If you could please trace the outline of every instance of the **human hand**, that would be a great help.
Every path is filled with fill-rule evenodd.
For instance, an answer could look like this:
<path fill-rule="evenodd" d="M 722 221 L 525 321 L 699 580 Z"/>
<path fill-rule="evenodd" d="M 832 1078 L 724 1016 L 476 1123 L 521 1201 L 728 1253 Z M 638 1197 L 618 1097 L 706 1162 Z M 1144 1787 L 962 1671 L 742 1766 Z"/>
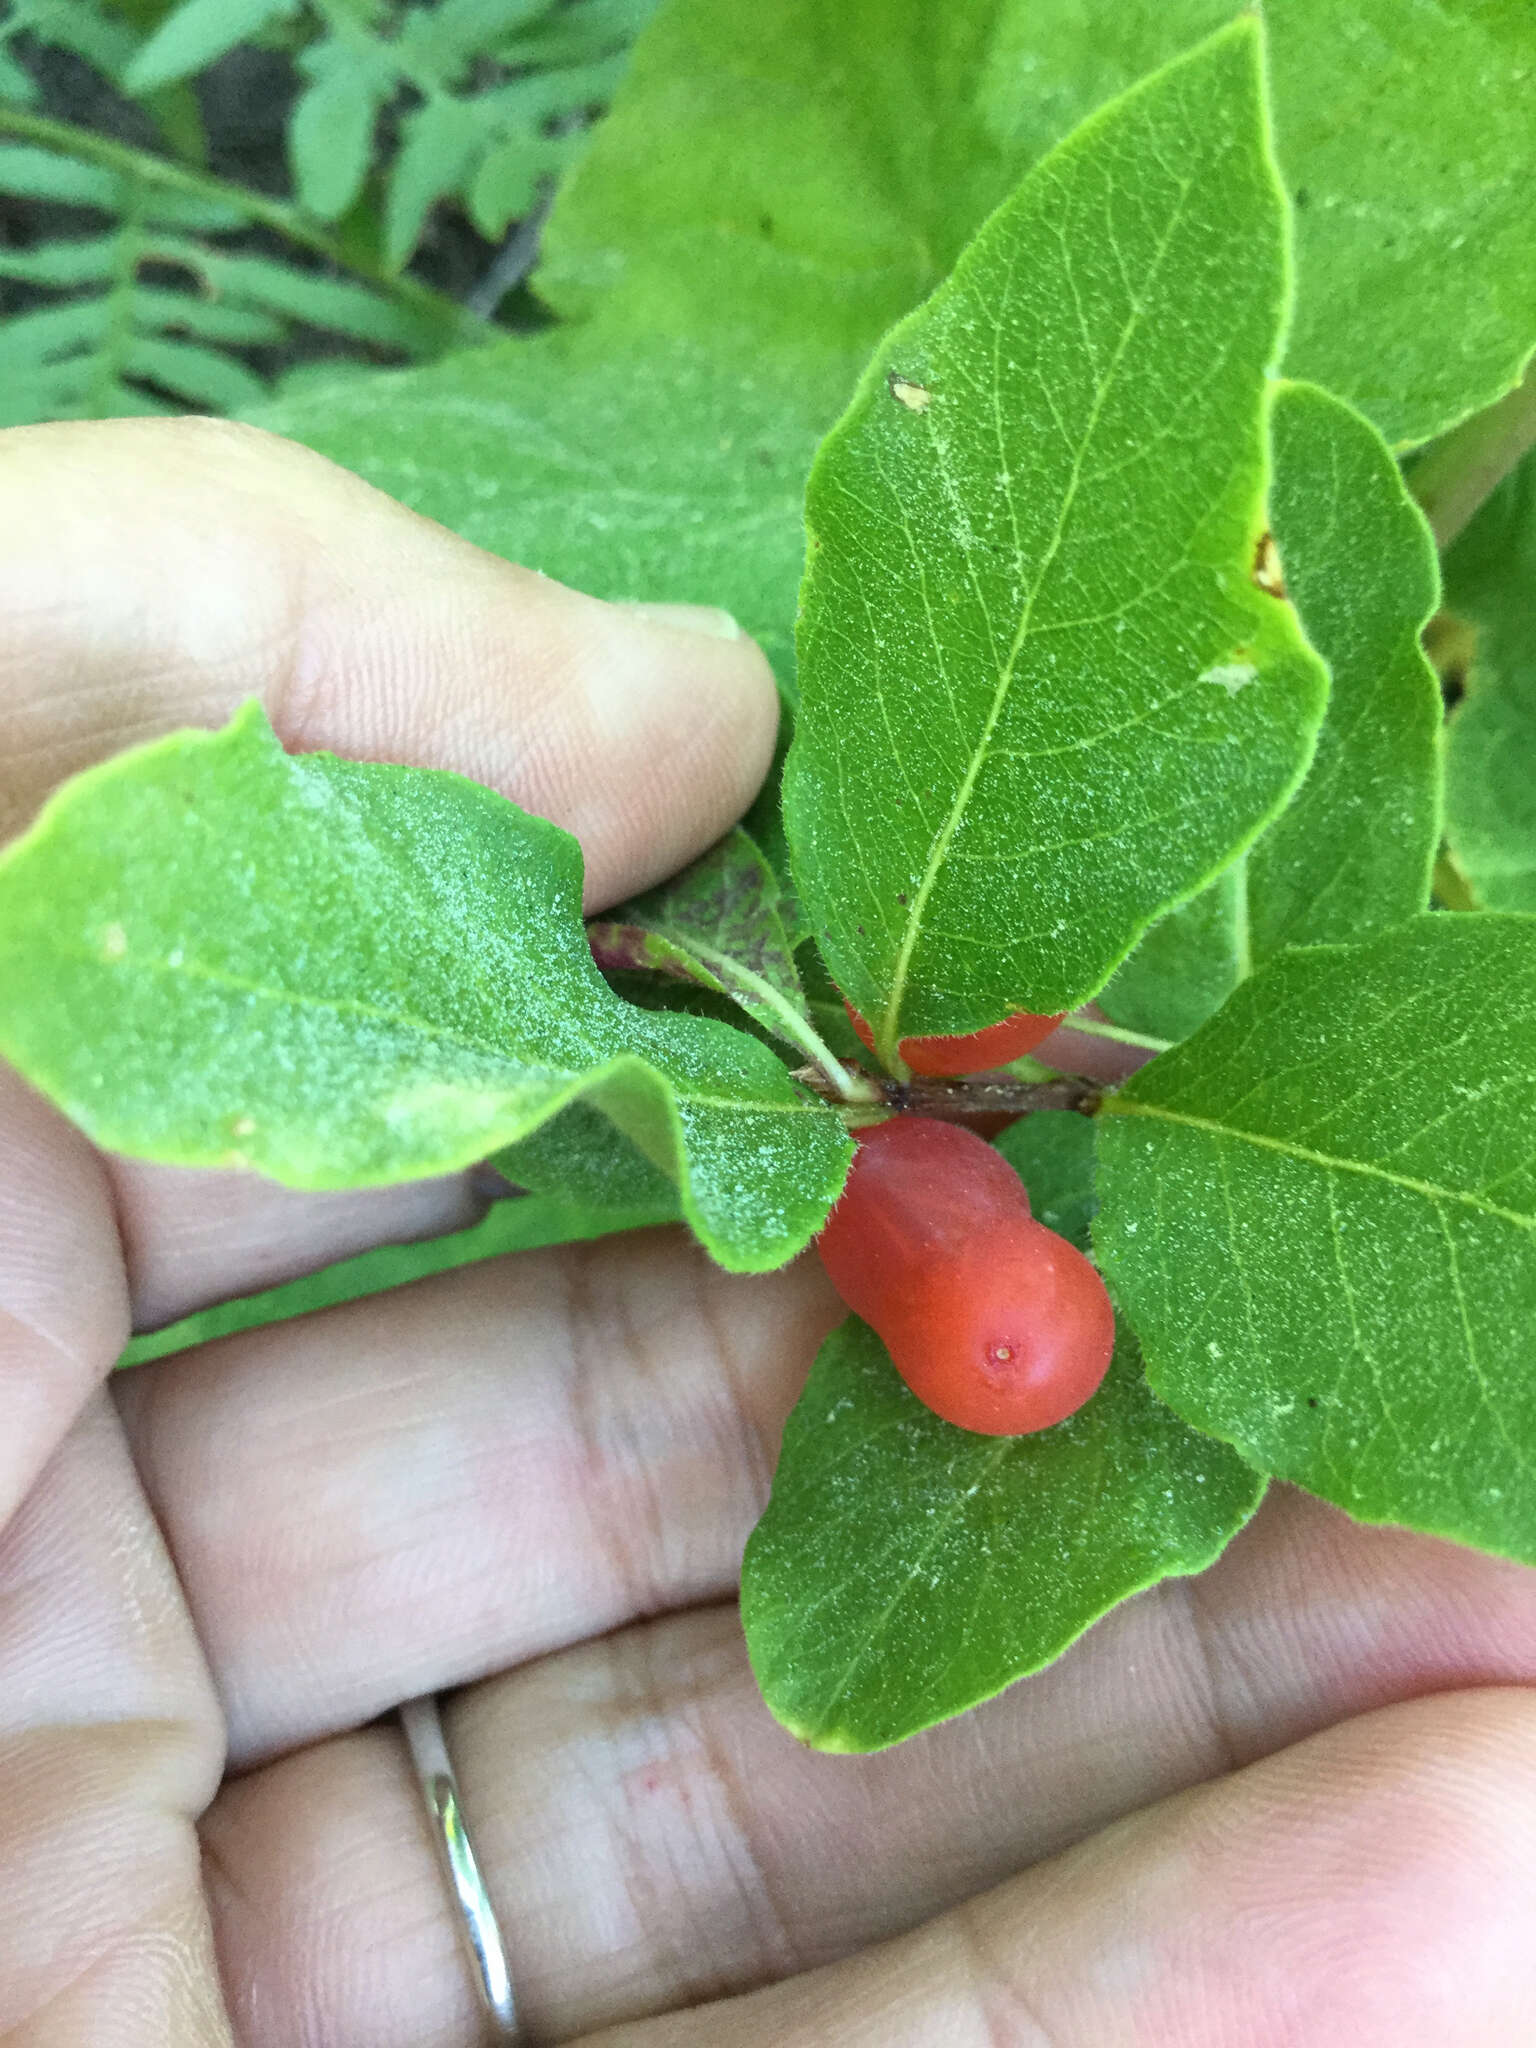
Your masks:
<path fill-rule="evenodd" d="M 471 1221 L 472 1177 L 334 1197 L 104 1160 L 12 1075 L 0 1080 L 0 1893 L 0 2036 L 31 2048 L 463 2048 L 477 2037 L 469 1981 L 392 1707 L 452 1687 L 446 1728 L 532 2040 L 600 2037 L 633 2048 L 927 2048 L 936 2043 L 1505 2047 L 1530 2035 L 1536 1849 L 1536 1576 L 1518 1566 L 1345 1518 L 1282 1489 L 1212 1571 L 1128 1602 L 1050 1670 L 902 1749 L 866 1759 L 811 1755 L 773 1724 L 751 1684 L 731 1596 L 742 1541 L 764 1498 L 779 1428 L 837 1306 L 812 1259 L 760 1279 L 723 1275 L 680 1233 L 661 1231 L 492 1262 L 103 1380 L 133 1317 L 150 1324 L 377 1243 Z M 595 908 L 679 866 L 747 803 L 772 745 L 773 692 L 755 648 L 604 607 L 478 554 L 306 454 L 236 428 L 136 422 L 0 435 L 0 837 L 16 831 L 63 774 L 170 726 L 217 723 L 254 691 L 289 745 L 460 768 L 579 833 Z"/>

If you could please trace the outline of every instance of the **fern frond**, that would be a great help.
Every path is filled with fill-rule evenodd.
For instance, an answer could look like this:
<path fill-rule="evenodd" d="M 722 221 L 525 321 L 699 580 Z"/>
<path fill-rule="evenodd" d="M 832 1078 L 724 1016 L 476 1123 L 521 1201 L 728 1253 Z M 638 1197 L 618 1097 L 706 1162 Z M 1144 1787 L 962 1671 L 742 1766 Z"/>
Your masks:
<path fill-rule="evenodd" d="M 341 0 L 306 0 L 321 32 L 297 59 L 309 85 L 294 107 L 289 130 L 290 166 L 300 204 L 323 219 L 339 219 L 363 192 L 379 115 L 388 108 L 398 112 L 399 146 L 382 171 L 386 262 L 397 272 L 411 259 L 433 205 L 457 199 L 485 238 L 498 239 L 512 220 L 531 211 L 542 187 L 562 172 L 580 147 L 581 133 L 610 96 L 634 39 L 658 0 L 452 0 L 407 6 L 392 33 L 382 31 L 378 12 Z"/>
<path fill-rule="evenodd" d="M 106 229 L 24 250 L 0 249 L 0 282 L 61 301 L 27 307 L 0 318 L 0 424 L 194 408 L 228 412 L 251 407 L 268 395 L 268 383 L 242 352 L 283 347 L 297 322 L 407 355 L 435 352 L 416 314 L 354 282 L 323 277 L 279 259 L 219 248 L 218 239 L 249 226 L 239 210 L 216 200 L 155 188 L 142 178 L 22 145 L 0 146 L 0 192 L 107 216 Z"/>

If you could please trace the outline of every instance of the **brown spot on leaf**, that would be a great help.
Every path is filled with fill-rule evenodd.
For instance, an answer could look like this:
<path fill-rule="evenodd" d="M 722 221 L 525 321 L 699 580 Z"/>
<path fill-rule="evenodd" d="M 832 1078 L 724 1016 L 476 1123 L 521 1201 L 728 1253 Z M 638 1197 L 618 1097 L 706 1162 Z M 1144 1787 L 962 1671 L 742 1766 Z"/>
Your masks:
<path fill-rule="evenodd" d="M 1257 587 L 1272 597 L 1282 600 L 1287 596 L 1279 554 L 1272 533 L 1265 531 L 1256 544 L 1251 573 L 1252 580 Z"/>

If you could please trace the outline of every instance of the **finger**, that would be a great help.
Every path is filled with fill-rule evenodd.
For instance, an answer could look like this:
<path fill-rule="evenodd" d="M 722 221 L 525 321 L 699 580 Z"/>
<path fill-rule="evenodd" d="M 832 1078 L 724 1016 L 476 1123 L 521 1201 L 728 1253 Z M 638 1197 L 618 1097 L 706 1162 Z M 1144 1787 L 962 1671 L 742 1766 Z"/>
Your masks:
<path fill-rule="evenodd" d="M 1054 2048 L 1232 2048 L 1233 2042 L 1359 2044 L 1364 2048 L 1483 2048 L 1524 2038 L 1536 1983 L 1529 1929 L 1536 1902 L 1536 1701 L 1519 1693 L 1466 1694 L 1383 1711 L 1337 1727 L 1246 1771 L 1153 1809 L 904 1938 L 845 1963 L 737 2000 L 588 2037 L 595 2048 L 917 2048 L 1047 2042 Z"/>
<path fill-rule="evenodd" d="M 128 1334 L 128 1300 L 109 1187 L 99 1154 L 0 1061 L 0 1248 L 0 1522 L 4 1525 L 94 1387 L 118 1354 Z"/>
<path fill-rule="evenodd" d="M 0 2019 L 0 2037 L 32 2048 L 78 2048 L 87 2042 L 123 2048 L 211 2048 L 230 2039 L 218 1989 L 193 1823 L 218 1783 L 223 1748 L 216 1704 L 159 1535 L 137 1485 L 111 1408 L 99 1398 L 71 1432 L 0 1539 Z"/>
<path fill-rule="evenodd" d="M 813 1260 L 760 1278 L 726 1276 L 680 1231 L 664 1230 L 499 1260 L 122 1374 L 116 1393 L 216 1674 L 241 1761 L 365 1721 L 401 1698 L 462 1682 L 658 1608 L 720 1596 L 732 1586 L 744 1536 L 766 1498 L 773 1440 L 823 1335 L 842 1313 Z"/>
<path fill-rule="evenodd" d="M 769 761 L 777 712 L 770 675 L 751 641 L 718 637 L 723 614 L 701 614 L 710 631 L 683 630 L 684 609 L 608 606 L 484 554 L 305 450 L 256 431 L 208 421 L 131 421 L 9 430 L 0 445 L 0 841 L 21 826 L 59 778 L 128 744 L 186 724 L 219 724 L 246 695 L 260 695 L 288 745 L 459 769 L 563 824 L 584 842 L 589 900 L 601 903 L 669 872 L 713 839 L 747 805 Z M 464 1183 L 341 1199 L 255 1194 L 146 1167 L 116 1176 L 140 1325 L 322 1265 L 363 1245 L 459 1227 L 476 1209 Z"/>
<path fill-rule="evenodd" d="M 641 1616 L 730 1594 L 745 1537 L 763 1504 L 783 1419 L 838 1308 L 814 1260 L 757 1279 L 722 1275 L 678 1232 L 655 1232 L 491 1263 L 124 1375 L 119 1391 L 137 1455 L 217 1672 L 236 1755 L 244 1761 L 366 1720 L 398 1699 L 468 1681 Z M 1232 1645 L 1211 1663 L 1222 1689 L 1204 1715 L 1256 1750 L 1290 1738 L 1296 1716 L 1353 1712 L 1424 1683 L 1467 1684 L 1529 1668 L 1536 1657 L 1536 1573 L 1449 1546 L 1363 1530 L 1297 1496 L 1286 1496 L 1214 1573 L 1164 1594 L 1182 1652 L 1152 1694 L 1166 1715 L 1190 1721 L 1210 1684 L 1200 1653 L 1201 1627 Z"/>
<path fill-rule="evenodd" d="M 484 1216 L 491 1200 L 478 1170 L 388 1188 L 309 1194 L 286 1189 L 247 1173 L 159 1167 L 117 1157 L 104 1162 L 115 1195 L 135 1330 L 153 1329 L 215 1302 L 269 1288 L 377 1246 L 408 1243 L 468 1228 Z"/>
<path fill-rule="evenodd" d="M 831 1758 L 805 1750 L 773 1723 L 755 1693 L 733 1608 L 706 1609 L 623 1630 L 464 1692 L 446 1714 L 450 1747 L 534 2038 L 556 2038 L 821 1967 L 899 1933 L 1149 1805 L 1388 1698 L 1536 1673 L 1536 1640 L 1527 1601 L 1522 1661 L 1509 1645 L 1515 1585 L 1531 1578 L 1430 1540 L 1359 1529 L 1301 1499 L 1230 1554 L 1202 1636 L 1179 1585 L 1126 1604 L 1051 1668 L 966 1717 L 880 1756 Z M 224 1792 L 205 1824 L 226 1881 L 214 1900 L 221 1948 L 263 2020 L 252 2041 L 281 2041 L 301 2010 L 327 2011 L 335 2037 L 385 2042 L 433 2032 L 457 1984 L 447 1901 L 421 1841 L 417 1795 L 393 1736 L 337 1739 L 251 1773 Z M 1260 1658 L 1259 1604 L 1274 1597 L 1292 1603 Z M 1237 1671 L 1226 1719 L 1209 1673 Z M 371 1962 L 376 1941 L 396 1957 L 383 1978 Z M 1262 1720 L 1258 1674 L 1265 1675 L 1272 1715 Z M 1485 1631 L 1474 1621 L 1482 1588 L 1490 1610 Z"/>
<path fill-rule="evenodd" d="M 0 615 L 7 623 L 0 663 L 0 760 L 5 761 L 0 839 L 11 835 L 61 777 L 128 744 L 179 726 L 221 724 L 244 697 L 260 695 L 288 746 L 455 769 L 503 792 L 582 839 L 590 903 L 608 902 L 668 873 L 715 838 L 748 804 L 768 766 L 778 711 L 770 676 L 758 648 L 602 603 L 481 552 L 312 453 L 259 431 L 216 421 L 120 421 L 14 429 L 0 436 Z"/>

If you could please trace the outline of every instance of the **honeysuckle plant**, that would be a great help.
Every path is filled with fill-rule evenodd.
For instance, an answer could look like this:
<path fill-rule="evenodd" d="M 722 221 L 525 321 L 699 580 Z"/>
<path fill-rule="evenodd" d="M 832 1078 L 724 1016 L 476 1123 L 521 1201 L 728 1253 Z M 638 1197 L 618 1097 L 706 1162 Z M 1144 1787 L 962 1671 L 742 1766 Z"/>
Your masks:
<path fill-rule="evenodd" d="M 1119 1318 L 1108 1379 L 1070 1420 L 1018 1438 L 974 1435 L 927 1412 L 855 1318 L 829 1337 L 787 1429 L 771 1502 L 745 1553 L 743 1623 L 765 1699 L 790 1730 L 829 1750 L 892 1744 L 1048 1663 L 1109 1607 L 1163 1577 L 1203 1570 L 1283 1478 L 1350 1512 L 1536 1562 L 1536 479 L 1530 153 L 1536 23 L 1514 0 L 1409 12 L 1389 0 L 1270 0 L 1260 16 L 1211 0 L 1148 9 L 1001 0 L 937 11 L 910 0 L 671 0 L 643 38 L 612 116 L 555 209 L 538 285 L 557 322 L 535 337 L 297 397 L 260 416 L 482 543 L 605 596 L 725 603 L 770 651 L 783 687 L 788 757 L 748 819 L 684 875 L 582 927 L 580 848 L 555 826 L 452 774 L 283 752 L 259 710 L 148 745 L 77 777 L 0 861 L 0 1050 L 102 1145 L 153 1160 L 250 1169 L 303 1189 L 380 1185 L 487 1160 L 596 1231 L 675 1214 L 730 1271 L 777 1268 L 812 1242 L 845 1182 L 856 1130 L 894 1107 L 1016 1112 L 998 1142 L 1047 1224 L 1093 1254 Z M 925 1085 L 906 1072 L 903 1039 L 976 1032 L 1019 1010 L 1064 1014 L 1154 1055 L 1118 1087 L 1039 1065 Z"/>

